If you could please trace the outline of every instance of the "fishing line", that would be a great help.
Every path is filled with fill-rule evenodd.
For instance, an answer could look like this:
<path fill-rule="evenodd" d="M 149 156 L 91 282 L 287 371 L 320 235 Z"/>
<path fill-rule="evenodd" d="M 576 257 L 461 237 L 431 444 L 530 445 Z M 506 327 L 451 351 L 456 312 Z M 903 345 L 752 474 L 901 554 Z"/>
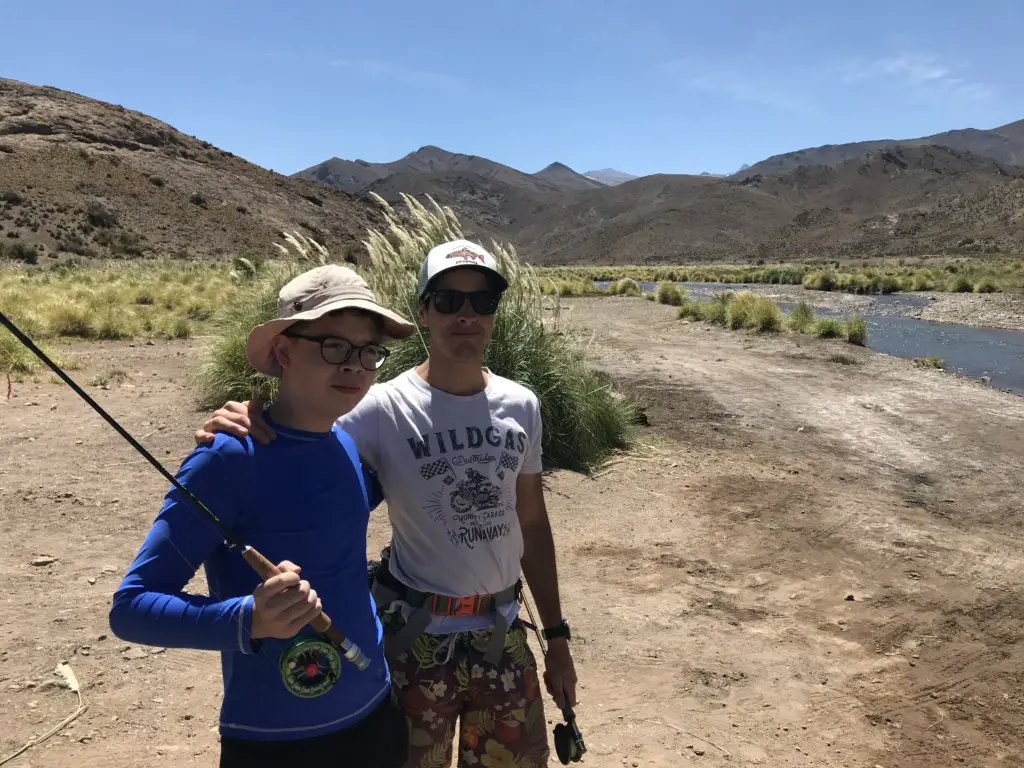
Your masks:
<path fill-rule="evenodd" d="M 571 762 L 580 762 L 587 750 L 581 733 L 575 722 L 575 713 L 568 701 L 562 711 L 565 722 L 557 724 L 553 730 L 553 737 L 556 753 L 560 762 L 565 765 Z M 547 656 L 547 644 L 544 638 L 529 601 L 524 592 L 522 599 L 530 618 L 529 626 L 535 633 L 543 656 Z"/>

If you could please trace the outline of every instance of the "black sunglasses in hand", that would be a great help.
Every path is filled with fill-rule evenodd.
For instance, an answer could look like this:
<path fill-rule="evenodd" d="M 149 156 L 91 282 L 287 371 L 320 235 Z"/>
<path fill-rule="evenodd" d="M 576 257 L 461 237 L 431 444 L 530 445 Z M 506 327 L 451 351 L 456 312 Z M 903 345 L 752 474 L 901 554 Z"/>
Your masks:
<path fill-rule="evenodd" d="M 373 343 L 357 346 L 347 340 L 340 337 L 327 335 L 309 336 L 298 333 L 286 333 L 282 334 L 289 338 L 306 340 L 319 344 L 323 361 L 333 365 L 342 365 L 348 361 L 354 353 L 358 354 L 359 361 L 363 368 L 373 371 L 379 369 L 390 354 L 390 350 L 381 345 Z"/>
<path fill-rule="evenodd" d="M 467 299 L 469 300 L 474 312 L 480 315 L 493 315 L 497 310 L 501 297 L 501 293 L 488 290 L 466 292 L 449 289 L 438 289 L 431 292 L 435 308 L 442 314 L 454 314 L 460 311 Z"/>

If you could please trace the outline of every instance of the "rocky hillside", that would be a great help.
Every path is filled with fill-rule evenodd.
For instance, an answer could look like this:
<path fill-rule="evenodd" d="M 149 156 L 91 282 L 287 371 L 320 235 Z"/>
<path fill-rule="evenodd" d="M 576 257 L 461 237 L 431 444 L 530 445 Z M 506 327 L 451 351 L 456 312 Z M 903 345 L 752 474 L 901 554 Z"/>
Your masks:
<path fill-rule="evenodd" d="M 608 190 L 583 194 L 571 203 L 554 204 L 532 216 L 528 225 L 514 234 L 542 262 L 572 264 L 636 264 L 636 254 L 646 254 L 645 263 L 715 260 L 782 260 L 815 256 L 876 256 L 949 253 L 1024 253 L 1024 170 L 942 147 L 895 147 L 830 166 L 804 167 L 782 174 L 752 174 L 726 179 L 702 176 L 650 176 Z"/>
<path fill-rule="evenodd" d="M 470 236 L 511 239 L 526 256 L 539 263 L 574 264 L 664 263 L 707 260 L 769 260 L 819 256 L 1024 252 L 1024 169 L 940 146 L 896 145 L 832 165 L 803 166 L 783 173 L 755 173 L 753 168 L 735 177 L 654 175 L 615 185 L 588 189 L 544 188 L 510 175 L 483 175 L 472 170 L 401 171 L 379 178 L 366 188 L 394 201 L 403 192 L 451 205 L 462 217 Z"/>
<path fill-rule="evenodd" d="M 905 147 L 940 146 L 990 159 L 1004 165 L 1024 165 L 1024 119 L 990 130 L 966 129 L 949 131 L 921 138 L 901 140 L 882 140 L 859 142 L 805 149 L 773 156 L 744 169 L 738 173 L 746 174 L 787 172 L 801 166 L 824 165 L 835 165 L 871 152 L 884 151 L 898 144 Z"/>
<path fill-rule="evenodd" d="M 601 182 L 586 177 L 561 163 L 553 163 L 538 173 L 530 174 L 482 157 L 450 152 L 435 146 L 427 145 L 396 161 L 388 163 L 370 163 L 363 160 L 346 160 L 336 157 L 294 174 L 298 178 L 321 182 L 353 194 L 363 194 L 380 182 L 395 178 L 401 179 L 418 174 L 464 175 L 482 178 L 541 194 L 563 191 L 597 188 L 604 186 Z"/>
<path fill-rule="evenodd" d="M 0 240 L 4 255 L 24 261 L 64 258 L 71 254 L 89 257 L 128 257 L 168 255 L 182 258 L 232 255 L 251 248 L 266 252 L 282 230 L 297 230 L 325 242 L 332 251 L 358 259 L 367 228 L 382 223 L 375 206 L 330 187 L 272 173 L 146 115 L 64 91 L 0 79 Z"/>

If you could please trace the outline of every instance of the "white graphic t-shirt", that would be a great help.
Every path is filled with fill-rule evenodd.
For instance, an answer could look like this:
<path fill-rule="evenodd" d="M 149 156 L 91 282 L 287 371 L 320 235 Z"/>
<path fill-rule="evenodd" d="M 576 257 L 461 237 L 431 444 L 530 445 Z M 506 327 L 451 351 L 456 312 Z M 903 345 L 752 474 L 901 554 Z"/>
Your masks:
<path fill-rule="evenodd" d="M 360 404 L 336 422 L 353 437 L 364 460 L 378 472 L 388 505 L 393 532 L 390 570 L 396 578 L 417 590 L 455 596 L 495 593 L 513 585 L 520 576 L 523 541 L 516 509 L 516 483 L 518 475 L 540 473 L 542 428 L 538 398 L 531 390 L 490 372 L 485 390 L 472 396 L 456 396 L 431 387 L 413 368 L 389 382 L 374 385 Z M 433 617 L 429 633 L 462 631 L 490 626 L 489 617 Z M 502 610 L 510 622 L 518 612 L 516 603 Z"/>

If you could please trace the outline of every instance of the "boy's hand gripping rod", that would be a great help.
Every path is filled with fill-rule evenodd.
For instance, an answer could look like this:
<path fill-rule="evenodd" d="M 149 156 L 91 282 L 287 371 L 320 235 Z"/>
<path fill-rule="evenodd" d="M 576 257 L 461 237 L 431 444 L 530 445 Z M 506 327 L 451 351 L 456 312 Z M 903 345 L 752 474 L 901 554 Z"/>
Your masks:
<path fill-rule="evenodd" d="M 282 571 L 256 550 L 236 537 L 204 503 L 184 486 L 144 447 L 95 401 L 0 311 L 0 324 L 65 382 L 178 490 L 196 506 L 219 530 L 232 550 L 238 552 L 260 577 L 265 582 Z M 322 611 L 309 623 L 315 630 L 324 636 L 341 651 L 344 657 L 362 671 L 369 667 L 369 660 L 360 648 L 349 640 L 335 627 L 327 614 Z"/>

